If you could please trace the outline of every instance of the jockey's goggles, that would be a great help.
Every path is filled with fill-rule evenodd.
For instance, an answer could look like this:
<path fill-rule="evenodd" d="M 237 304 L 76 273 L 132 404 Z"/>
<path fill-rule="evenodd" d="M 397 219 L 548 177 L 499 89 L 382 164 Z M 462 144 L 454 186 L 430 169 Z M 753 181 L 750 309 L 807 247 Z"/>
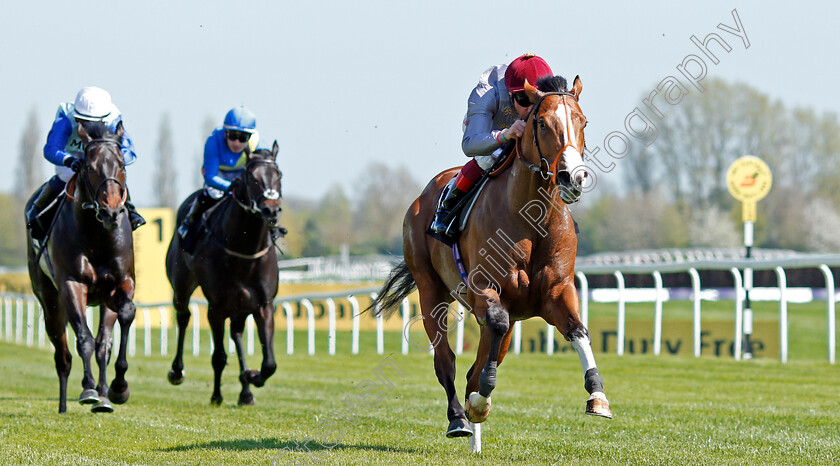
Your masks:
<path fill-rule="evenodd" d="M 225 133 L 228 140 L 233 141 L 237 141 L 237 140 L 241 143 L 248 141 L 251 135 L 249 133 L 231 130 L 227 130 Z"/>
<path fill-rule="evenodd" d="M 526 108 L 532 105 L 532 104 L 528 96 L 524 91 L 520 91 L 515 93 L 511 95 L 511 103 L 513 104 L 514 101 L 522 107 Z"/>

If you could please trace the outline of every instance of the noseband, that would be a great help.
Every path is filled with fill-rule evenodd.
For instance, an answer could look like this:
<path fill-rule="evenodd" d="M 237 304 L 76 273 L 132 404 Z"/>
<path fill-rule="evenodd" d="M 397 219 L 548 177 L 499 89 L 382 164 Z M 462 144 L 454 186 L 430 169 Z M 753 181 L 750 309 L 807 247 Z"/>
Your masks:
<path fill-rule="evenodd" d="M 252 159 L 246 164 L 242 178 L 245 184 L 245 192 L 248 197 L 247 204 L 238 198 L 234 193 L 233 197 L 237 204 L 245 210 L 254 214 L 263 215 L 262 211 L 258 206 L 258 201 L 264 199 L 267 201 L 279 201 L 280 197 L 280 193 L 276 190 L 272 188 L 268 188 L 258 179 L 251 174 L 250 167 L 256 164 L 268 164 L 274 168 L 280 173 L 279 168 L 274 161 L 261 159 Z M 256 184 L 260 189 L 261 193 L 256 199 L 252 199 L 248 194 L 247 186 L 248 178 L 253 179 Z"/>
<path fill-rule="evenodd" d="M 553 163 L 550 163 L 543 155 L 540 148 L 538 137 L 538 122 L 537 113 L 542 103 L 548 96 L 555 95 L 560 96 L 564 106 L 568 105 L 565 98 L 570 97 L 574 98 L 573 94 L 566 92 L 551 92 L 543 95 L 535 105 L 527 118 L 531 118 L 533 129 L 533 141 L 536 148 L 539 159 L 539 164 L 535 164 L 527 160 L 522 156 L 521 146 L 521 137 L 517 141 L 517 145 L 516 149 L 518 157 L 530 170 L 541 175 L 544 180 L 553 180 L 556 185 L 557 181 L 557 166 L 565 150 L 570 147 L 575 148 L 579 153 L 583 153 L 569 142 L 568 134 L 564 134 L 564 138 L 566 143 L 559 152 Z M 571 132 L 571 127 L 569 117 L 570 112 L 566 112 L 566 133 Z"/>
<path fill-rule="evenodd" d="M 124 184 L 114 177 L 107 177 L 94 189 L 87 176 L 82 176 L 82 171 L 86 172 L 89 166 L 87 156 L 88 151 L 96 145 L 103 144 L 111 144 L 117 147 L 117 154 L 120 154 L 120 143 L 116 141 L 108 139 L 94 139 L 85 144 L 85 163 L 76 179 L 81 179 L 84 187 L 92 202 L 85 202 L 77 198 L 71 196 L 71 198 L 79 202 L 82 208 L 87 209 L 94 210 L 98 221 L 103 222 L 104 218 L 101 214 L 102 207 L 97 198 L 99 193 L 106 184 L 110 181 L 116 182 L 121 191 L 122 195 L 118 208 L 122 209 L 127 199 L 127 190 Z M 121 170 L 124 170 L 124 165 L 119 163 Z"/>

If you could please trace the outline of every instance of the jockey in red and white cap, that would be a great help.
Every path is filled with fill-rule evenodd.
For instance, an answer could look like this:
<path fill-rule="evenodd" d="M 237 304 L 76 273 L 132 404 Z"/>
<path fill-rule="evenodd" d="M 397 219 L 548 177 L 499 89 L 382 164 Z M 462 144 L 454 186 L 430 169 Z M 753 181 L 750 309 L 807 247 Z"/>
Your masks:
<path fill-rule="evenodd" d="M 541 57 L 528 53 L 515 59 L 508 65 L 503 64 L 492 66 L 481 75 L 478 83 L 469 96 L 467 113 L 464 120 L 464 133 L 462 141 L 462 149 L 466 156 L 473 157 L 461 170 L 457 177 L 444 188 L 445 197 L 440 203 L 430 230 L 433 234 L 451 236 L 450 225 L 443 221 L 458 202 L 482 176 L 483 172 L 493 166 L 503 147 L 508 141 L 521 137 L 525 127 L 525 120 L 532 104 L 524 91 L 525 82 L 535 85 L 540 78 L 553 75 L 551 68 Z"/>

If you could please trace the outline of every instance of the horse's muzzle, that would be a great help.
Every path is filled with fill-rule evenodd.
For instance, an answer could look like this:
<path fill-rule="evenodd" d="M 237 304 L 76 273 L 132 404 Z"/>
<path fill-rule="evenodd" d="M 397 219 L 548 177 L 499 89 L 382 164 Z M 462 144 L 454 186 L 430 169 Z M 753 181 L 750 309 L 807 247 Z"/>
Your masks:
<path fill-rule="evenodd" d="M 126 212 L 126 208 L 122 206 L 118 208 L 100 207 L 96 210 L 96 219 L 108 230 L 114 230 L 119 226 L 122 214 Z"/>
<path fill-rule="evenodd" d="M 557 173 L 555 180 L 557 187 L 558 187 L 561 200 L 567 204 L 572 204 L 578 202 L 582 194 L 581 187 L 578 183 L 572 181 L 571 174 L 566 170 L 562 170 Z"/>

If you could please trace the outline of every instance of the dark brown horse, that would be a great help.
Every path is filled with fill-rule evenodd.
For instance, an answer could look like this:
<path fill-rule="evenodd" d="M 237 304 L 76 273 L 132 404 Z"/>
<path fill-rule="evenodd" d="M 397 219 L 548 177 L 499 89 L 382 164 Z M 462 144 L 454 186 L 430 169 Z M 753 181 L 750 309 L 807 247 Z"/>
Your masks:
<path fill-rule="evenodd" d="M 276 369 L 273 345 L 274 327 L 274 310 L 273 301 L 278 291 L 278 271 L 276 251 L 269 236 L 269 228 L 277 226 L 281 209 L 281 173 L 276 163 L 278 146 L 276 141 L 271 151 L 259 150 L 249 155 L 242 174 L 234 183 L 232 193 L 224 198 L 209 214 L 206 233 L 199 239 L 193 254 L 186 253 L 180 246 L 180 237 L 176 232 L 169 246 L 166 263 L 167 274 L 173 289 L 173 300 L 179 330 L 177 352 L 168 376 L 170 383 L 177 385 L 183 382 L 183 345 L 190 317 L 189 299 L 199 285 L 208 301 L 208 317 L 214 344 L 212 363 L 215 374 L 211 404 L 221 404 L 221 375 L 227 360 L 224 325 L 226 319 L 230 319 L 231 337 L 235 343 L 240 365 L 240 381 L 242 385 L 238 404 L 255 404 L 250 384 L 261 387 Z M 263 350 L 263 360 L 260 371 L 248 369 L 242 343 L 242 334 L 249 314 L 254 316 Z M 191 196 L 182 204 L 177 217 L 180 224 L 198 191 Z"/>
<path fill-rule="evenodd" d="M 490 394 L 496 384 L 496 369 L 508 350 L 514 321 L 539 316 L 556 327 L 578 352 L 584 373 L 586 391 L 590 393 L 585 413 L 612 417 L 603 389 L 602 379 L 596 367 L 588 332 L 579 317 L 579 304 L 574 281 L 574 270 L 577 242 L 573 220 L 566 204 L 577 201 L 587 176 L 582 158 L 586 119 L 577 102 L 583 85 L 577 76 L 572 89 L 547 89 L 543 92 L 526 83 L 526 92 L 534 105 L 526 120 L 527 127 L 516 148 L 515 160 L 485 187 L 459 240 L 465 269 L 469 274 L 464 281 L 456 268 L 452 249 L 427 234 L 442 189 L 458 170 L 447 170 L 433 179 L 409 209 L 404 220 L 404 262 L 393 271 L 374 304 L 379 312 L 392 313 L 396 305 L 416 287 L 419 293 L 424 326 L 434 349 L 434 363 L 437 376 L 447 395 L 448 437 L 472 436 L 473 432 L 467 420 L 477 423 L 485 421 L 490 411 Z M 455 386 L 455 356 L 446 338 L 448 309 L 454 297 L 470 308 L 482 328 L 476 360 L 467 374 L 466 411 L 458 401 Z"/>
<path fill-rule="evenodd" d="M 65 412 L 67 380 L 71 367 L 71 355 L 67 346 L 65 329 L 68 321 L 77 336 L 77 350 L 84 364 L 83 389 L 79 402 L 93 405 L 93 412 L 109 412 L 113 410 L 108 400 L 120 404 L 128 400 L 129 391 L 125 375 L 127 370 L 126 351 L 129 328 L 135 317 L 134 293 L 135 279 L 132 231 L 126 214 L 125 202 L 128 196 L 124 160 L 120 150 L 123 127 L 119 122 L 114 135 L 104 123 L 86 122 L 79 125 L 78 131 L 84 145 L 83 166 L 67 185 L 67 198 L 62 202 L 42 253 L 39 245 L 28 235 L 28 267 L 33 289 L 43 308 L 46 330 L 55 349 L 55 362 L 60 384 L 59 413 Z M 115 377 L 109 388 L 106 382 L 107 365 L 111 355 L 113 324 L 118 319 L 120 323 L 121 337 Z M 95 342 L 85 318 L 85 310 L 87 305 L 100 305 L 100 326 Z M 89 362 L 94 350 L 99 368 L 99 384 L 95 385 Z M 27 210 L 34 200 L 34 194 L 27 204 Z"/>

